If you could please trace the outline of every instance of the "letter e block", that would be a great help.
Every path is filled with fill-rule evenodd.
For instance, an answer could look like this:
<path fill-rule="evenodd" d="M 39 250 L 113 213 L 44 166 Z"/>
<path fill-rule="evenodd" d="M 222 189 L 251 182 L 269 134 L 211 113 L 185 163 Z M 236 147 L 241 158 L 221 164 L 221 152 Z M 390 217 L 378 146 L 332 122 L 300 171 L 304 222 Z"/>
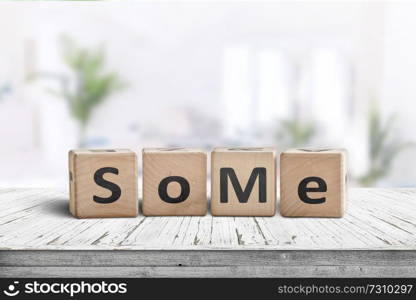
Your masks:
<path fill-rule="evenodd" d="M 215 148 L 211 155 L 211 214 L 217 216 L 272 216 L 275 214 L 276 196 L 276 167 L 275 150 L 271 148 Z"/>
<path fill-rule="evenodd" d="M 70 211 L 75 217 L 82 218 L 123 217 L 136 217 L 138 213 L 137 178 L 137 160 L 136 155 L 133 151 L 122 149 L 96 150 L 88 150 L 73 150 L 69 152 L 70 201 Z"/>
<path fill-rule="evenodd" d="M 320 150 L 296 149 L 291 149 L 282 153 L 280 159 L 280 207 L 282 215 L 288 217 L 343 217 L 345 209 L 346 185 L 346 151 L 342 149 L 324 149 Z"/>
<path fill-rule="evenodd" d="M 143 150 L 143 214 L 147 216 L 199 216 L 207 214 L 207 190 L 206 186 L 207 176 L 207 157 L 205 151 L 199 149 L 183 148 L 148 148 Z"/>

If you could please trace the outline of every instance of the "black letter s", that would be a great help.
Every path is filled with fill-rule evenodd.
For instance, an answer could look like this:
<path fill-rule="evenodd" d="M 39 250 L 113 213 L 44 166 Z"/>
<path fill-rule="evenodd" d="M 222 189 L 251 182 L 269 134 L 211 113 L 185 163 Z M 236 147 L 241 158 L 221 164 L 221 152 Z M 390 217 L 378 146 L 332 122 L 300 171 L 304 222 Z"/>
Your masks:
<path fill-rule="evenodd" d="M 98 203 L 105 204 L 113 203 L 119 199 L 121 195 L 121 190 L 119 186 L 114 183 L 111 182 L 104 179 L 103 176 L 106 173 L 110 173 L 118 175 L 119 172 L 117 168 L 108 167 L 104 167 L 97 170 L 94 175 L 94 180 L 98 185 L 110 190 L 113 194 L 111 196 L 107 198 L 103 198 L 98 196 L 93 195 L 93 200 Z"/>

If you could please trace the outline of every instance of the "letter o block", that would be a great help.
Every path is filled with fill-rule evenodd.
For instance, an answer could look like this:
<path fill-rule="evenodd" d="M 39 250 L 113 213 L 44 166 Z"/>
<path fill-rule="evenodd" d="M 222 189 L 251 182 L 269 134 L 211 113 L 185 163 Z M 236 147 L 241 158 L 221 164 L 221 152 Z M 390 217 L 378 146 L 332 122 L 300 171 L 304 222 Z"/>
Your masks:
<path fill-rule="evenodd" d="M 199 149 L 183 148 L 148 148 L 143 150 L 143 199 L 142 206 L 143 214 L 147 216 L 201 216 L 207 214 L 207 190 L 206 186 L 207 174 L 207 157 L 205 151 Z"/>
<path fill-rule="evenodd" d="M 70 201 L 70 213 L 76 217 L 83 218 L 120 217 L 136 217 L 138 213 L 137 172 L 137 161 L 136 154 L 132 151 L 125 149 L 91 150 L 73 150 L 69 152 Z"/>
<path fill-rule="evenodd" d="M 346 151 L 342 149 L 291 149 L 282 153 L 280 159 L 280 207 L 282 215 L 288 217 L 343 217 L 345 209 L 346 185 Z"/>
<path fill-rule="evenodd" d="M 211 155 L 211 214 L 217 216 L 272 216 L 275 214 L 276 196 L 276 167 L 275 150 L 271 148 L 243 148 L 218 148 L 214 149 Z"/>

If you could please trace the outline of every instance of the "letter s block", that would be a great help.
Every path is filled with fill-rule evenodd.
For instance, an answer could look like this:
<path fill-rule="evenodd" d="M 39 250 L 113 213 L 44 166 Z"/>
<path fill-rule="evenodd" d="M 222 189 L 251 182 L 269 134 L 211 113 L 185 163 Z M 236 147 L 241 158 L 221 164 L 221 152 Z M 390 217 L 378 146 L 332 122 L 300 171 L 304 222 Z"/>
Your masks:
<path fill-rule="evenodd" d="M 148 148 L 143 150 L 143 214 L 147 216 L 199 216 L 207 214 L 207 191 L 206 187 L 207 175 L 207 157 L 205 152 L 199 149 L 183 148 Z"/>
<path fill-rule="evenodd" d="M 122 149 L 109 149 L 107 150 L 73 150 L 69 152 L 70 199 L 70 211 L 75 217 L 82 218 L 117 217 L 134 217 L 138 215 L 137 175 L 137 160 L 136 155 L 133 151 Z"/>
<path fill-rule="evenodd" d="M 342 217 L 345 211 L 346 177 L 346 151 L 342 149 L 324 149 L 320 150 L 296 149 L 291 149 L 281 153 L 280 164 L 280 193 L 281 197 L 280 201 L 281 215 L 288 217 Z"/>
<path fill-rule="evenodd" d="M 212 151 L 211 168 L 211 211 L 213 215 L 220 216 L 272 216 L 275 214 L 276 186 L 276 169 L 275 150 L 271 148 L 217 148 Z"/>

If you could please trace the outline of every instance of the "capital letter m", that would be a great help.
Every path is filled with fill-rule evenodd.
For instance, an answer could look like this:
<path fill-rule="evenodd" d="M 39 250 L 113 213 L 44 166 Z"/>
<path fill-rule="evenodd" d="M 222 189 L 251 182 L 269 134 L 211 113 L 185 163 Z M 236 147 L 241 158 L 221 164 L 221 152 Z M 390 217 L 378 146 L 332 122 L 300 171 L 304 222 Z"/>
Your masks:
<path fill-rule="evenodd" d="M 247 203 L 257 178 L 259 178 L 258 183 L 258 194 L 259 202 L 263 203 L 267 202 L 266 195 L 266 168 L 263 167 L 253 168 L 250 177 L 244 190 L 242 188 L 240 184 L 233 168 L 220 168 L 220 203 L 228 203 L 228 178 L 230 178 L 233 187 L 239 202 L 242 203 Z"/>

